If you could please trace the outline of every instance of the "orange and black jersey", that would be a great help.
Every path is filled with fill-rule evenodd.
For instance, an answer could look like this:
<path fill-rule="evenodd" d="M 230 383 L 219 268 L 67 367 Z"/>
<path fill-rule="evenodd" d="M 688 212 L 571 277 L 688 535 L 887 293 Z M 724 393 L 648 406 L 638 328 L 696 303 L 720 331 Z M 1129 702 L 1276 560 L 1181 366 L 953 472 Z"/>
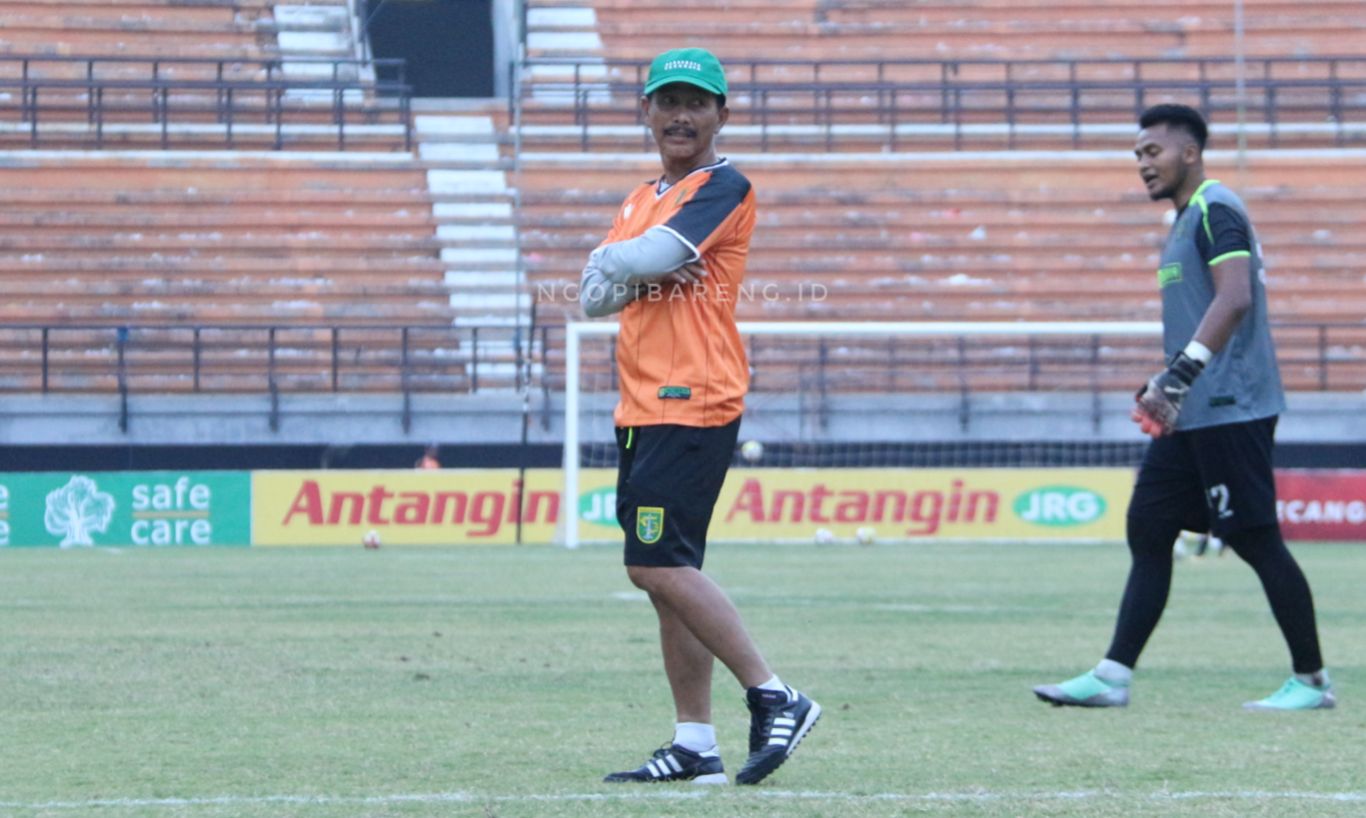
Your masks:
<path fill-rule="evenodd" d="M 621 310 L 617 350 L 621 395 L 614 417 L 617 426 L 672 424 L 700 427 L 723 426 L 741 415 L 748 384 L 748 362 L 733 318 L 757 214 L 751 183 L 725 160 L 696 169 L 671 186 L 658 179 L 638 186 L 623 203 L 605 243 L 630 240 L 657 226 L 667 230 L 689 247 L 709 272 L 704 284 L 693 287 L 667 284 L 641 296 Z"/>

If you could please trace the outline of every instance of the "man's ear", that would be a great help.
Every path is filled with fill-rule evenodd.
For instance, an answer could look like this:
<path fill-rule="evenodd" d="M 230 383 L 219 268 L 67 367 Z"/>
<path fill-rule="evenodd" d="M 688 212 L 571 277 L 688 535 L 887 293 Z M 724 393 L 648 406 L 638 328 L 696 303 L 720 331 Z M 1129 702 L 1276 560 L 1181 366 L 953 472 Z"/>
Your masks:
<path fill-rule="evenodd" d="M 642 116 L 647 116 L 649 112 L 650 102 L 650 98 L 647 94 L 640 97 L 640 109 Z"/>
<path fill-rule="evenodd" d="M 730 109 L 726 106 L 722 106 L 718 112 L 718 130 L 727 123 L 730 113 Z"/>
<path fill-rule="evenodd" d="M 1187 142 L 1183 149 L 1183 163 L 1189 166 L 1193 166 L 1197 164 L 1201 161 L 1201 149 L 1198 143 L 1193 139 Z"/>

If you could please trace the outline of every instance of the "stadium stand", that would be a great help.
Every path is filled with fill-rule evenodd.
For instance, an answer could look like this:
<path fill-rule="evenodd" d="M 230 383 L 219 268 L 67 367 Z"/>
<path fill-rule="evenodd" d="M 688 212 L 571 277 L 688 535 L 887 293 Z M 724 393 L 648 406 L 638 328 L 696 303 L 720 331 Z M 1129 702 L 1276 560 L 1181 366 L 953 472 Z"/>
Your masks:
<path fill-rule="evenodd" d="M 251 59 L 276 53 L 273 4 L 262 0 L 240 0 L 186 4 L 148 0 L 130 4 L 109 0 L 82 0 L 54 2 L 39 0 L 8 0 L 0 5 L 6 24 L 0 35 L 0 54 L 36 56 L 78 55 L 83 56 L 130 54 L 142 57 L 205 57 Z"/>
<path fill-rule="evenodd" d="M 760 219 L 748 272 L 755 287 L 769 286 L 782 297 L 741 300 L 738 314 L 747 319 L 1013 320 L 1146 320 L 1156 312 L 1158 294 L 1151 275 L 1165 232 L 1161 207 L 1148 201 L 1121 155 L 959 155 L 930 159 L 827 156 L 810 159 L 777 157 L 743 167 L 760 193 Z M 1333 296 L 1358 290 L 1366 246 L 1352 226 L 1366 218 L 1366 206 L 1350 190 L 1366 181 L 1366 165 L 1284 154 L 1261 155 L 1241 186 L 1263 234 L 1276 308 L 1284 320 L 1323 321 L 1356 319 L 1362 303 Z M 548 297 L 595 244 L 619 202 L 619 193 L 650 174 L 649 161 L 593 170 L 547 161 L 524 172 L 522 239 L 531 281 Z M 830 289 L 825 300 L 800 299 L 801 287 L 818 283 Z M 1238 171 L 1225 164 L 1212 170 L 1235 185 Z M 537 316 L 554 321 L 554 304 L 545 303 Z M 574 208 L 562 206 L 572 185 Z"/>
<path fill-rule="evenodd" d="M 337 342 L 320 328 L 384 324 L 468 329 L 439 343 L 481 347 L 485 384 L 521 378 L 520 330 L 532 321 L 552 328 L 577 313 L 562 297 L 626 189 L 657 171 L 651 144 L 634 118 L 644 61 L 662 48 L 695 42 L 715 49 L 730 65 L 736 114 L 722 141 L 760 188 L 762 220 L 749 270 L 758 296 L 740 306 L 745 319 L 1151 319 L 1157 299 L 1148 272 L 1165 228 L 1124 163 L 1135 111 L 1141 104 L 1205 92 L 1216 115 L 1216 146 L 1230 146 L 1231 14 L 1225 3 L 1070 3 L 1041 10 L 997 0 L 963 3 L 533 0 L 527 4 L 527 64 L 514 112 L 496 104 L 394 106 L 360 53 L 345 4 L 179 3 L 0 2 L 0 84 L 57 83 L 36 99 L 0 95 L 0 181 L 8 214 L 0 223 L 0 315 L 11 324 L 102 327 L 96 346 L 107 348 L 109 328 L 152 322 L 202 328 L 301 326 L 323 358 Z M 1306 159 L 1284 148 L 1359 145 L 1361 105 L 1366 63 L 1356 4 L 1247 0 L 1249 71 L 1254 79 L 1250 146 L 1267 147 L 1233 183 L 1247 197 L 1267 244 L 1277 308 L 1286 320 L 1333 321 L 1359 318 L 1362 206 L 1355 194 L 1366 174 L 1355 153 Z M 1271 83 L 1319 83 L 1298 97 L 1267 98 Z M 400 360 L 409 341 L 387 336 L 372 343 Z M 268 101 L 278 90 L 299 118 L 283 119 Z M 231 87 L 244 116 L 225 116 L 224 92 Z M 1346 98 L 1324 90 L 1328 80 L 1354 82 Z M 86 81 L 93 76 L 108 85 L 98 106 Z"/>
<path fill-rule="evenodd" d="M 501 134 L 506 132 L 506 104 L 426 104 L 412 112 L 400 67 L 362 58 L 351 5 L 344 0 L 315 0 L 291 5 L 256 2 L 33 2 L 0 2 L 0 157 L 0 183 L 9 215 L 0 227 L 0 281 L 13 347 L 41 330 L 44 365 L 56 353 L 97 360 L 116 343 L 129 351 L 168 345 L 195 349 L 193 389 L 206 388 L 197 352 L 203 337 L 252 361 L 320 358 L 321 370 L 306 375 L 337 387 L 337 333 L 344 331 L 366 354 L 389 359 L 391 375 L 422 348 L 455 361 L 480 359 L 485 384 L 513 371 L 516 351 L 511 332 L 451 329 L 453 323 L 516 327 L 528 302 L 516 293 L 515 245 Z M 35 383 L 37 368 L 22 367 L 6 387 Z M 157 326 L 186 329 L 173 342 L 152 338 Z M 161 379 L 174 390 L 192 382 L 186 370 L 169 375 Z M 394 331 L 363 338 L 361 325 L 392 325 Z M 270 327 L 305 327 L 297 344 Z M 398 388 L 393 379 L 368 381 L 366 388 Z M 125 329 L 112 343 L 110 329 Z"/>
<path fill-rule="evenodd" d="M 1358 322 L 1366 307 L 1359 294 L 1364 246 L 1351 228 L 1366 216 L 1354 191 L 1366 175 L 1361 153 L 1366 61 L 1341 35 L 1366 26 L 1358 4 L 1249 1 L 1246 5 L 1246 170 L 1238 169 L 1233 9 L 1226 3 L 1139 4 L 1115 0 L 1030 6 L 993 0 L 971 3 L 822 2 L 534 2 L 530 4 L 529 54 L 523 102 L 522 243 L 541 323 L 561 320 L 574 309 L 553 297 L 599 237 L 625 190 L 656 172 L 652 144 L 635 119 L 633 103 L 651 55 L 685 43 L 711 47 L 727 62 L 735 109 L 721 141 L 759 188 L 761 220 L 748 270 L 754 287 L 783 294 L 740 301 L 744 319 L 947 320 L 1145 320 L 1155 317 L 1158 294 L 1150 276 L 1165 232 L 1161 208 L 1145 199 L 1128 158 L 1137 110 L 1159 101 L 1201 104 L 1214 122 L 1211 171 L 1245 195 L 1266 246 L 1274 307 L 1281 322 Z M 824 301 L 799 295 L 816 281 L 829 287 Z M 1307 329 L 1294 343 L 1317 344 Z M 555 204 L 570 195 L 574 212 Z"/>
<path fill-rule="evenodd" d="M 528 83 L 523 108 L 528 149 L 624 150 L 639 142 L 631 117 L 633 96 L 649 58 L 664 48 L 703 43 L 726 61 L 737 104 L 731 137 L 734 150 L 912 150 L 1124 147 L 1134 112 L 1152 103 L 1174 99 L 1196 101 L 1220 128 L 1238 119 L 1239 91 L 1232 3 L 1214 2 L 1141 4 L 1123 0 L 1031 6 L 1002 1 L 897 3 L 853 0 L 790 4 L 754 0 L 738 3 L 692 0 L 678 2 L 532 0 L 528 9 Z M 1359 4 L 1340 0 L 1314 5 L 1275 0 L 1250 0 L 1245 5 L 1243 101 L 1251 146 L 1338 147 L 1366 140 L 1361 107 L 1366 98 L 1366 38 L 1346 36 L 1366 29 Z"/>
<path fill-rule="evenodd" d="M 412 146 L 411 120 L 406 96 L 378 97 L 372 84 L 362 80 L 291 80 L 271 73 L 280 63 L 254 63 L 256 76 L 242 76 L 244 63 L 185 60 L 170 64 L 147 61 L 118 61 L 113 72 L 123 76 L 104 76 L 109 60 L 9 60 L 0 56 L 0 92 L 12 105 L 0 100 L 0 148 L 204 150 L 220 149 L 410 151 Z M 67 72 L 101 72 L 96 80 L 34 76 L 55 63 Z M 229 64 L 239 76 L 216 78 L 212 74 L 226 75 Z M 207 76 L 186 78 L 193 71 Z"/>
<path fill-rule="evenodd" d="M 5 360 L 0 388 L 98 389 L 116 376 L 111 367 L 97 380 L 79 374 L 111 359 L 116 342 L 144 352 L 138 385 L 160 391 L 263 388 L 270 363 L 272 382 L 293 389 L 354 387 L 375 390 L 493 387 L 521 378 L 516 337 L 518 296 L 505 281 L 506 296 L 490 283 L 500 265 L 514 271 L 511 205 L 495 145 L 453 123 L 490 119 L 430 109 L 417 116 L 418 146 L 427 159 L 400 152 L 98 151 L 18 151 L 0 154 L 0 253 L 1 347 L 25 350 Z M 214 378 L 201 343 L 238 363 Z M 49 380 L 47 369 L 78 360 L 75 375 L 59 383 Z"/>
<path fill-rule="evenodd" d="M 814 60 L 924 57 L 1013 59 L 1101 57 L 1106 58 L 1231 56 L 1234 51 L 1233 3 L 1215 1 L 1139 3 L 1128 0 L 1108 0 L 1027 6 L 1005 0 L 900 3 L 872 0 L 785 3 L 773 1 L 659 0 L 532 0 L 528 4 L 533 32 L 549 36 L 528 38 L 529 58 L 563 56 L 645 60 L 662 50 L 680 45 L 680 31 L 690 44 L 705 44 L 726 61 L 756 57 Z M 1365 25 L 1356 2 L 1339 0 L 1309 4 L 1280 0 L 1246 0 L 1245 45 L 1248 56 L 1366 55 Z"/>
<path fill-rule="evenodd" d="M 184 155 L 94 154 L 48 158 L 38 152 L 10 160 L 0 171 L 0 193 L 4 207 L 1 262 L 6 270 L 2 314 L 9 320 L 137 323 L 161 321 L 263 323 L 304 319 L 342 322 L 449 318 L 429 207 L 413 208 L 427 199 L 424 174 L 406 161 L 383 161 L 391 155 L 345 154 L 309 162 L 255 154 Z"/>

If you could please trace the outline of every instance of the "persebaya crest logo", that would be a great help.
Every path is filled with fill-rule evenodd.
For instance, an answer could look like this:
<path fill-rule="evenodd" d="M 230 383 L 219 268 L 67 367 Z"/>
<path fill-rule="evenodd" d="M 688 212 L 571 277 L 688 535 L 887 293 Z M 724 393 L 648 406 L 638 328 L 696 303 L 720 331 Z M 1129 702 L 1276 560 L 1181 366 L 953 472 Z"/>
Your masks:
<path fill-rule="evenodd" d="M 59 547 L 91 546 L 95 544 L 91 536 L 93 532 L 106 533 L 113 517 L 115 502 L 113 496 L 100 490 L 94 481 L 84 475 L 76 475 L 63 487 L 47 494 L 44 521 L 46 529 L 50 534 L 63 537 Z"/>
<path fill-rule="evenodd" d="M 659 541 L 663 534 L 665 510 L 661 507 L 641 507 L 637 508 L 636 535 L 643 544 L 653 544 Z"/>

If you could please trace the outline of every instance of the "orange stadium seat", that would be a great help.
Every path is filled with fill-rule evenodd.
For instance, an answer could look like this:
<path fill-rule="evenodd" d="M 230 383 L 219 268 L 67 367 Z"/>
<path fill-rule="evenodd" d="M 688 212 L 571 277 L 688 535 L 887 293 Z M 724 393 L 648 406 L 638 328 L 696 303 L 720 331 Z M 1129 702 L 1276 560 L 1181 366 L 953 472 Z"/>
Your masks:
<path fill-rule="evenodd" d="M 61 0 L 5 0 L 0 6 L 6 24 L 0 30 L 0 55 L 49 56 L 125 55 L 167 57 L 212 57 L 253 58 L 275 53 L 272 5 L 261 0 L 185 4 L 152 0 L 124 3 L 113 0 Z"/>
<path fill-rule="evenodd" d="M 295 319 L 344 323 L 448 321 L 450 316 L 423 172 L 409 163 L 387 166 L 370 163 L 332 163 L 241 157 L 140 158 L 94 154 L 84 160 L 35 158 L 8 162 L 0 171 L 0 268 L 0 317 L 11 322 L 127 323 L 156 322 L 264 324 Z"/>
<path fill-rule="evenodd" d="M 757 186 L 760 216 L 749 265 L 749 281 L 759 290 L 771 284 L 769 299 L 760 291 L 738 303 L 739 314 L 746 319 L 1015 320 L 1151 320 L 1159 303 L 1152 275 L 1165 231 L 1162 206 L 1148 201 L 1123 159 L 1082 155 L 1074 159 L 1052 154 L 1049 161 L 971 157 L 942 161 L 886 160 L 771 161 L 741 168 Z M 1236 168 L 1214 163 L 1211 170 L 1244 193 L 1265 246 L 1274 308 L 1280 321 L 1354 320 L 1366 311 L 1366 298 L 1357 294 L 1366 243 L 1352 226 L 1366 220 L 1366 204 L 1349 192 L 1366 181 L 1366 165 L 1261 157 L 1240 184 Z M 547 163 L 525 170 L 520 224 L 530 278 L 543 298 L 537 312 L 541 321 L 576 315 L 576 306 L 554 299 L 558 284 L 569 283 L 611 219 L 621 194 L 643 175 L 639 168 L 593 170 Z M 811 298 L 813 284 L 828 288 L 821 298 Z M 577 188 L 567 203 L 563 189 Z"/>
<path fill-rule="evenodd" d="M 138 341 L 128 350 L 129 385 L 139 391 L 254 391 L 279 382 L 292 390 L 464 388 L 468 374 L 457 349 L 470 340 L 451 331 L 453 314 L 424 171 L 409 161 L 310 161 L 306 155 L 188 154 L 181 159 L 98 154 L 81 157 L 10 159 L 0 170 L 0 315 L 5 363 L 0 369 L 0 389 L 38 389 L 40 334 L 52 335 L 43 363 L 62 374 L 54 389 L 101 392 L 117 378 L 113 328 L 133 327 Z M 338 354 L 344 357 L 342 382 L 333 383 Z"/>
<path fill-rule="evenodd" d="M 1229 56 L 1234 52 L 1233 4 L 1220 0 L 1142 3 L 1126 0 L 1030 5 L 1002 0 L 897 3 L 878 0 L 784 3 L 773 0 L 642 0 L 530 0 L 530 9 L 591 6 L 597 14 L 596 32 L 603 40 L 604 56 L 620 59 L 648 59 L 661 50 L 683 44 L 706 45 L 730 61 L 756 57 L 805 59 L 972 58 L 1182 57 Z M 1248 56 L 1366 54 L 1366 23 L 1355 0 L 1331 0 L 1311 4 L 1282 0 L 1245 0 L 1245 45 Z M 570 56 L 563 51 L 545 49 L 528 56 Z M 575 31 L 573 23 L 561 25 L 561 30 Z"/>

